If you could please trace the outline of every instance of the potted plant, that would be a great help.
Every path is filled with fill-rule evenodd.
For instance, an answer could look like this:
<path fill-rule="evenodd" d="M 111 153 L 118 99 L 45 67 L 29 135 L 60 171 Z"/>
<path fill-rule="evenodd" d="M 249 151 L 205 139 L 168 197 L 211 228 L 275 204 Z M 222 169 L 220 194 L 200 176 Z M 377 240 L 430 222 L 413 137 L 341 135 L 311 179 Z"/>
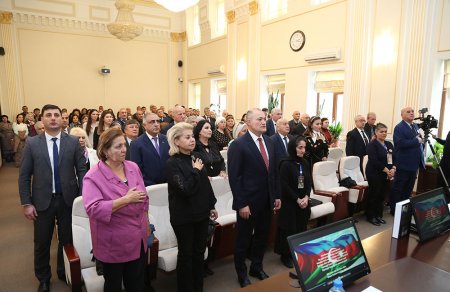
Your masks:
<path fill-rule="evenodd" d="M 332 144 L 329 146 L 334 147 L 338 147 L 339 141 L 339 137 L 343 130 L 342 124 L 339 122 L 334 121 L 332 124 L 330 124 L 328 128 L 332 136 Z"/>
<path fill-rule="evenodd" d="M 438 167 L 443 154 L 444 149 L 444 145 L 441 144 L 437 142 L 435 142 L 433 146 L 433 148 L 435 152 L 438 159 L 437 161 L 431 151 L 427 157 L 426 162 L 431 162 L 432 164 L 433 169 L 437 169 Z"/>
<path fill-rule="evenodd" d="M 272 109 L 277 108 L 279 104 L 279 97 L 278 99 L 279 89 L 276 94 L 275 96 L 273 92 L 269 94 L 268 103 L 268 112 L 271 113 Z"/>

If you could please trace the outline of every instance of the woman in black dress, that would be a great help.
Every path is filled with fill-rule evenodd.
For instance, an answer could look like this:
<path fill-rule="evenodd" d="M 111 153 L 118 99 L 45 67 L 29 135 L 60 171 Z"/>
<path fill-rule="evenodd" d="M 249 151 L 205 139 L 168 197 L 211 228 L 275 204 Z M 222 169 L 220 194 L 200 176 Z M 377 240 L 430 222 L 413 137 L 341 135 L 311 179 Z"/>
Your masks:
<path fill-rule="evenodd" d="M 212 133 L 211 127 L 210 123 L 206 120 L 202 120 L 197 123 L 194 129 L 194 135 L 196 142 L 196 146 L 195 151 L 200 154 L 205 168 L 207 172 L 209 177 L 219 176 L 224 177 L 226 176 L 226 172 L 225 163 L 223 158 L 219 151 L 216 143 L 211 139 Z"/>
<path fill-rule="evenodd" d="M 187 123 L 182 122 L 174 125 L 168 132 L 168 142 L 170 146 L 169 155 L 171 156 L 166 162 L 166 174 L 168 186 L 170 221 L 178 241 L 177 270 L 177 290 L 181 292 L 188 291 L 203 291 L 203 275 L 204 257 L 207 241 L 209 218 L 215 220 L 218 216 L 215 206 L 216 200 L 204 165 L 199 155 L 193 151 L 196 145 L 193 133 L 193 126 Z"/>
<path fill-rule="evenodd" d="M 328 145 L 325 138 L 321 132 L 321 121 L 320 117 L 316 116 L 310 119 L 309 123 L 304 135 L 307 141 L 306 155 L 305 155 L 310 162 L 311 170 L 314 164 L 314 163 L 327 160 L 328 154 Z"/>
<path fill-rule="evenodd" d="M 375 226 L 386 223 L 384 219 L 382 219 L 383 213 L 383 209 L 384 195 L 388 186 L 388 180 L 393 178 L 395 174 L 396 168 L 394 165 L 394 148 L 393 144 L 385 140 L 387 135 L 387 126 L 381 123 L 377 123 L 375 130 L 375 135 L 376 139 L 373 140 L 367 145 L 366 150 L 368 157 L 368 161 L 366 167 L 366 175 L 369 187 L 368 192 L 368 201 L 366 209 L 366 216 L 368 221 Z"/>
<path fill-rule="evenodd" d="M 288 236 L 299 233 L 306 230 L 311 211 L 309 204 L 309 195 L 311 191 L 312 180 L 309 163 L 304 157 L 307 143 L 303 136 L 299 136 L 295 139 L 291 139 L 288 145 L 288 158 L 281 160 L 279 170 L 281 189 L 281 198 L 283 205 L 279 212 L 277 238 L 275 244 L 274 251 L 282 256 L 280 258 L 285 267 L 293 268 L 290 250 L 287 241 Z"/>
<path fill-rule="evenodd" d="M 227 134 L 229 133 L 225 132 L 226 124 L 225 118 L 221 117 L 219 117 L 216 121 L 216 127 L 212 134 L 214 139 L 218 146 L 219 150 L 219 151 L 227 149 L 229 143 L 232 139 L 233 138 Z"/>

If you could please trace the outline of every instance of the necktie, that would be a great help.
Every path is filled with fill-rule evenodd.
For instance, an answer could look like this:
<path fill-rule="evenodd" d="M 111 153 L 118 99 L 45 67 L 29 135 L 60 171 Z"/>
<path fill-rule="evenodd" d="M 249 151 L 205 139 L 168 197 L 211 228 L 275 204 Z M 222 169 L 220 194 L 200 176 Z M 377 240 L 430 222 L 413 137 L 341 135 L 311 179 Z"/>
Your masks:
<path fill-rule="evenodd" d="M 56 142 L 58 138 L 55 137 L 51 139 L 53 142 L 53 171 L 55 186 L 55 193 L 60 193 L 62 192 L 60 176 L 59 171 L 59 158 L 58 147 L 56 143 Z"/>
<path fill-rule="evenodd" d="M 367 145 L 369 143 L 367 138 L 363 130 L 361 130 L 361 132 L 365 145 Z"/>
<path fill-rule="evenodd" d="M 160 155 L 160 151 L 158 143 L 158 138 L 156 137 L 151 138 L 154 140 L 154 145 L 156 150 L 158 154 L 159 155 Z"/>
<path fill-rule="evenodd" d="M 263 159 L 266 166 L 267 171 L 269 167 L 269 165 L 268 157 L 264 146 L 264 145 L 262 141 L 262 138 L 258 138 L 259 144 L 259 148 Z"/>
<path fill-rule="evenodd" d="M 284 142 L 284 144 L 287 152 L 287 137 L 286 136 L 283 138 Z"/>

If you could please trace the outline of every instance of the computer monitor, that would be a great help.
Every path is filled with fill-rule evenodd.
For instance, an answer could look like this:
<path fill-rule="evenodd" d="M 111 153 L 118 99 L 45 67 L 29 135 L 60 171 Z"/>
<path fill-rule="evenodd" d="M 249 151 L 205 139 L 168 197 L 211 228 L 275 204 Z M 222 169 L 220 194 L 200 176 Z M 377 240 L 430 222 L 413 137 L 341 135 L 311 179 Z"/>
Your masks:
<path fill-rule="evenodd" d="M 412 208 L 416 226 L 420 241 L 424 241 L 435 237 L 442 234 L 450 229 L 450 212 L 446 201 L 444 189 L 442 188 L 438 188 L 410 198 Z"/>
<path fill-rule="evenodd" d="M 288 237 L 288 241 L 297 275 L 302 291 L 327 291 L 333 285 L 333 281 L 337 278 L 341 278 L 345 285 L 354 281 L 370 273 L 370 268 L 361 243 L 359 236 L 352 218 L 349 218 L 321 227 Z"/>

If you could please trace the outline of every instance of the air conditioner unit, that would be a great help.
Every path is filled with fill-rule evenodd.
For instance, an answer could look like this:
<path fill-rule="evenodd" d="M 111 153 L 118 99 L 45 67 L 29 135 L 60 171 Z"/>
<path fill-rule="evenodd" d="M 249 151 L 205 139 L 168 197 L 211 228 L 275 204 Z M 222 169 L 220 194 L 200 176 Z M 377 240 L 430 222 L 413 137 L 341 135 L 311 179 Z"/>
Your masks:
<path fill-rule="evenodd" d="M 341 57 L 341 49 L 339 48 L 332 48 L 334 49 L 330 49 L 311 53 L 305 53 L 304 60 L 311 63 L 314 62 L 321 62 L 326 61 L 339 60 Z"/>
<path fill-rule="evenodd" d="M 220 66 L 209 68 L 207 72 L 210 75 L 224 74 L 225 70 L 224 72 L 224 67 L 225 66 L 221 65 Z"/>

